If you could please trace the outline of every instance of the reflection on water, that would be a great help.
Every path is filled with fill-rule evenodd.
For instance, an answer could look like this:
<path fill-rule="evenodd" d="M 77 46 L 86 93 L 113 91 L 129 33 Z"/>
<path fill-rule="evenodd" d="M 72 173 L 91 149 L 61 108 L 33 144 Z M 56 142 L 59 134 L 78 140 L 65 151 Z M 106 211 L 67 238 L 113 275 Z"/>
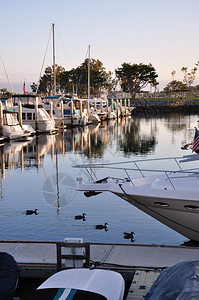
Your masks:
<path fill-rule="evenodd" d="M 175 114 L 169 117 L 160 119 L 155 118 L 151 119 L 140 119 L 127 118 L 117 121 L 116 120 L 100 124 L 66 130 L 56 135 L 42 135 L 35 137 L 33 137 L 31 141 L 22 141 L 6 143 L 5 145 L 1 146 L 1 165 L 8 169 L 13 168 L 31 168 L 35 167 L 39 168 L 43 166 L 43 160 L 45 155 L 50 154 L 53 159 L 56 152 L 64 156 L 69 152 L 76 154 L 82 153 L 87 158 L 93 157 L 94 159 L 103 158 L 105 152 L 108 147 L 115 147 L 115 151 L 122 151 L 124 155 L 140 155 L 140 156 L 154 153 L 158 142 L 158 136 L 160 129 L 165 130 L 161 133 L 165 135 L 166 131 L 172 134 L 172 142 L 175 142 L 175 135 L 181 132 L 183 135 L 183 140 L 179 146 L 189 140 L 189 141 L 193 139 L 193 130 L 197 123 L 193 124 L 191 128 L 190 118 L 180 116 Z M 164 124 L 164 129 L 160 127 Z M 157 124 L 161 122 L 163 124 Z"/>
<path fill-rule="evenodd" d="M 29 141 L 7 143 L 0 147 L 1 174 L 0 226 L 2 239 L 63 240 L 65 236 L 74 237 L 83 237 L 85 241 L 124 242 L 123 232 L 135 232 L 135 243 L 163 243 L 178 244 L 183 242 L 185 238 L 159 223 L 116 196 L 109 194 L 101 194 L 96 197 L 87 199 L 82 193 L 76 192 L 76 177 L 82 177 L 86 179 L 88 175 L 84 171 L 72 168 L 74 164 L 93 162 L 122 161 L 128 158 L 132 159 L 136 158 L 180 156 L 191 153 L 181 151 L 181 146 L 193 140 L 194 132 L 194 126 L 197 126 L 198 115 L 173 114 L 154 118 L 127 118 L 116 121 L 105 122 L 101 124 L 78 128 L 69 129 L 56 135 L 40 135 L 33 138 Z M 96 233 L 95 226 L 97 224 L 109 223 L 109 231 L 102 230 Z M 75 221 L 74 216 L 85 212 L 87 217 L 85 221 L 79 220 Z M 28 209 L 37 209 L 39 214 L 27 216 L 24 212 Z"/>

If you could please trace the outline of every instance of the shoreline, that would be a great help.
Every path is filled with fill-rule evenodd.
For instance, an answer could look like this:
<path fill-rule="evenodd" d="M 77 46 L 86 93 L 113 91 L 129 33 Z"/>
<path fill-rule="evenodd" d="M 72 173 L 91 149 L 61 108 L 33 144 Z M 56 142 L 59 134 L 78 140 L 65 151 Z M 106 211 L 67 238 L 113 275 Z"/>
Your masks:
<path fill-rule="evenodd" d="M 179 112 L 190 113 L 194 113 L 199 114 L 199 99 L 178 99 L 174 98 L 176 99 L 142 99 L 134 100 L 132 101 L 132 105 L 134 108 L 133 112 L 132 110 L 132 115 L 151 113 L 153 114 L 162 113 Z"/>

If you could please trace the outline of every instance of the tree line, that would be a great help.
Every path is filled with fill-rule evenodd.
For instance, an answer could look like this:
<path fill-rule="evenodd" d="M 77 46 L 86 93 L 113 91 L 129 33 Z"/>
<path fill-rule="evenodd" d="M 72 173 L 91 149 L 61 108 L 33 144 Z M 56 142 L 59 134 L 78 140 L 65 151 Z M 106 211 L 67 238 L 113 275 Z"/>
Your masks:
<path fill-rule="evenodd" d="M 32 91 L 37 92 L 42 95 L 49 95 L 52 93 L 54 85 L 54 70 L 55 68 L 56 86 L 56 93 L 75 94 L 79 97 L 84 98 L 88 97 L 88 64 L 90 67 L 90 97 L 99 97 L 105 91 L 115 91 L 119 84 L 123 91 L 131 94 L 132 99 L 135 98 L 136 93 L 140 92 L 148 84 L 156 85 L 157 83 L 156 79 L 158 76 L 155 69 L 151 64 L 147 65 L 143 64 L 137 64 L 123 63 L 121 67 L 115 70 L 115 78 L 113 78 L 112 72 L 106 72 L 102 62 L 100 60 L 90 59 L 90 64 L 87 58 L 81 65 L 68 71 L 66 71 L 62 66 L 48 67 L 45 69 L 44 74 L 40 79 L 38 87 L 34 82 L 31 86 Z"/>
<path fill-rule="evenodd" d="M 53 94 L 54 88 L 54 71 L 55 69 L 56 87 L 56 93 L 76 95 L 81 98 L 88 98 L 88 66 L 90 66 L 90 97 L 100 97 L 104 91 L 109 92 L 117 90 L 121 90 L 126 93 L 130 93 L 132 99 L 135 99 L 137 93 L 141 92 L 148 85 L 154 88 L 156 92 L 159 82 L 157 81 L 158 75 L 154 67 L 149 63 L 148 65 L 140 63 L 140 64 L 123 63 L 120 67 L 115 70 L 115 75 L 111 72 L 106 72 L 102 62 L 100 60 L 90 59 L 90 62 L 87 58 L 79 67 L 66 71 L 64 67 L 56 65 L 55 68 L 52 66 L 48 66 L 41 77 L 38 86 L 34 81 L 31 86 L 32 92 L 37 93 L 42 96 L 50 95 Z M 183 72 L 183 81 L 179 81 L 175 80 L 176 71 L 171 72 L 172 79 L 163 90 L 163 93 L 169 96 L 177 96 L 180 90 L 185 92 L 193 89 L 193 86 L 196 76 L 197 67 L 194 67 L 189 73 L 187 67 L 182 67 L 181 71 Z M 10 92 L 3 88 L 1 91 L 3 95 Z M 199 90 L 198 85 L 194 89 Z M 199 67 L 199 62 L 195 64 Z"/>

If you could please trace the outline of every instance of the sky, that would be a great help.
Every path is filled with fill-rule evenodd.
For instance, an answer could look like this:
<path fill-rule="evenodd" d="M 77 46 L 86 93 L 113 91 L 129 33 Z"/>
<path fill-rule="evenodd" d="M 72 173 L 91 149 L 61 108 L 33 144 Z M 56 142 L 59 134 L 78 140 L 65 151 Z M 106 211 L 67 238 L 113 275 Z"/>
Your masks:
<path fill-rule="evenodd" d="M 2 61 L 0 59 L 0 88 L 9 88 L 7 76 L 15 93 L 23 92 L 23 84 L 25 79 L 27 91 L 31 91 L 30 84 L 39 80 L 40 73 L 48 66 L 52 65 L 52 39 L 50 40 L 43 69 L 42 66 L 52 25 L 55 24 L 55 46 L 56 63 L 68 70 L 75 68 L 82 64 L 86 56 L 88 45 L 91 45 L 91 58 L 102 61 L 105 70 L 114 72 L 124 62 L 133 64 L 135 63 L 152 64 L 158 75 L 159 87 L 161 91 L 172 79 L 171 72 L 176 70 L 175 80 L 183 80 L 182 67 L 187 67 L 190 72 L 199 60 L 199 40 L 198 36 L 199 26 L 199 0 L 98 0 L 36 0 L 32 1 L 26 0 L 0 0 L 0 53 Z M 198 69 L 194 85 L 198 84 L 199 74 Z"/>

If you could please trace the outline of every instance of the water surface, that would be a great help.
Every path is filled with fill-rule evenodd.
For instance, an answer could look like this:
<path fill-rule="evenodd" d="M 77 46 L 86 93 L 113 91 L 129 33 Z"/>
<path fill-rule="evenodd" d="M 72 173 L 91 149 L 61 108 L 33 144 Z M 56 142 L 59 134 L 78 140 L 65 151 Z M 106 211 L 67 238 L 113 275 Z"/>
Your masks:
<path fill-rule="evenodd" d="M 86 182 L 89 175 L 82 169 L 73 168 L 73 165 L 94 162 L 116 162 L 137 159 L 178 156 L 192 153 L 188 151 L 182 151 L 181 146 L 193 140 L 194 132 L 194 126 L 197 126 L 199 115 L 170 114 L 165 116 L 142 118 L 135 117 L 128 119 L 80 128 L 69 129 L 57 135 L 41 135 L 28 142 L 14 142 L 6 144 L 1 149 L 1 187 L 0 210 L 0 240 L 32 240 L 61 241 L 67 237 L 79 237 L 88 242 L 102 242 L 131 243 L 123 238 L 123 232 L 135 232 L 135 243 L 146 243 L 179 245 L 187 241 L 187 239 L 154 219 L 118 197 L 109 193 L 101 194 L 95 197 L 86 198 L 83 193 L 76 191 L 76 178 L 83 177 Z M 94 225 L 103 223 L 108 222 L 108 230 L 96 230 Z M 85 220 L 75 220 L 75 216 L 83 213 L 87 215 Z M 38 209 L 38 214 L 26 215 L 26 210 L 31 210 Z M 109 176 L 104 169 L 99 176 Z"/>

